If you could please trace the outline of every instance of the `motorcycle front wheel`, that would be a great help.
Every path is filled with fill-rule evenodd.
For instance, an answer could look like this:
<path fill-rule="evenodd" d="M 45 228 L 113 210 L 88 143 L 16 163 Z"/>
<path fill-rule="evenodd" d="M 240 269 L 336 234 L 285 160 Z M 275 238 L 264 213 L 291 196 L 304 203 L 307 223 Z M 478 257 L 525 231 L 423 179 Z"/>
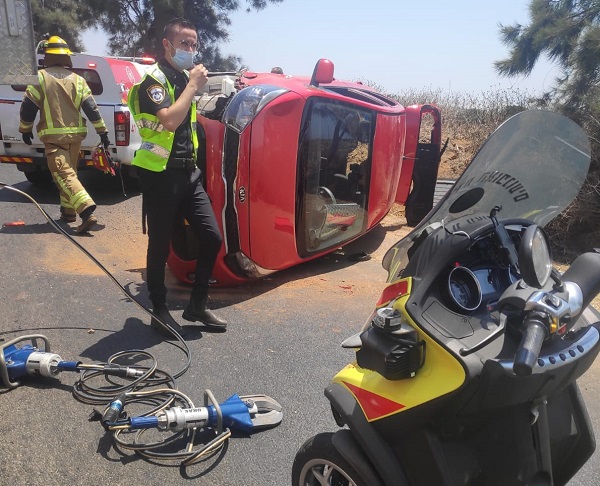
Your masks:
<path fill-rule="evenodd" d="M 292 471 L 292 486 L 368 486 L 349 463 L 343 458 L 335 448 L 332 442 L 333 433 L 320 433 L 305 442 L 295 456 Z"/>

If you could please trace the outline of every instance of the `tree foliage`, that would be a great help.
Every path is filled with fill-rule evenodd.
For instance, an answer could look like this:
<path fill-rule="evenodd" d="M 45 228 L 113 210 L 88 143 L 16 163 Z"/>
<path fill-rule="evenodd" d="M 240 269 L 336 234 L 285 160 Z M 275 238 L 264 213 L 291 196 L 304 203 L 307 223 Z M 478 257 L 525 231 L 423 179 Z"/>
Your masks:
<path fill-rule="evenodd" d="M 33 22 L 33 28 L 36 42 L 53 35 L 57 35 L 64 39 L 68 43 L 71 50 L 78 51 L 84 50 L 80 34 L 84 29 L 93 25 L 93 23 L 87 22 L 83 19 L 91 19 L 87 12 L 87 3 L 76 0 L 31 0 L 31 7 Z"/>
<path fill-rule="evenodd" d="M 501 41 L 510 48 L 509 58 L 495 62 L 495 67 L 500 74 L 510 76 L 530 73 L 543 53 L 560 67 L 562 73 L 557 79 L 553 94 L 567 104 L 579 107 L 586 104 L 586 100 L 600 80 L 600 0 L 531 0 L 529 6 L 530 24 L 525 26 L 519 24 L 508 26 L 500 25 Z"/>
<path fill-rule="evenodd" d="M 108 34 L 108 49 L 113 55 L 134 56 L 145 54 L 156 56 L 162 54 L 162 33 L 165 24 L 174 17 L 184 17 L 196 26 L 199 38 L 198 58 L 212 71 L 235 69 L 242 61 L 236 56 L 222 57 L 218 44 L 228 40 L 228 28 L 231 23 L 229 15 L 243 6 L 239 0 L 87 0 L 81 12 L 83 23 L 92 23 L 103 30 Z M 247 11 L 264 9 L 269 3 L 280 3 L 284 0 L 246 0 L 244 4 Z"/>
<path fill-rule="evenodd" d="M 498 73 L 509 76 L 530 73 L 542 54 L 546 55 L 560 67 L 562 73 L 557 79 L 553 92 L 547 94 L 546 99 L 555 109 L 565 114 L 580 124 L 587 131 L 592 147 L 592 159 L 586 183 L 574 204 L 550 224 L 549 231 L 553 237 L 553 241 L 564 247 L 583 247 L 587 251 L 596 246 L 600 233 L 600 155 L 600 0 L 531 0 L 529 6 L 530 24 L 526 25 L 501 26 L 501 39 L 510 49 L 509 58 L 494 63 Z"/>

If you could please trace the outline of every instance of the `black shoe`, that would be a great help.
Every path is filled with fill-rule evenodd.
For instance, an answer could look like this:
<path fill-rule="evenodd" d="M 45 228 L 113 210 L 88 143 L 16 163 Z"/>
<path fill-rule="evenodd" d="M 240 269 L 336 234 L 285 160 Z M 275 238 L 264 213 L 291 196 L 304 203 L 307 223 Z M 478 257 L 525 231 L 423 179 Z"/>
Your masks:
<path fill-rule="evenodd" d="M 97 218 L 93 214 L 97 206 L 94 205 L 84 210 L 80 215 L 82 219 L 82 223 L 76 228 L 76 233 L 83 233 L 89 231 L 97 222 Z"/>
<path fill-rule="evenodd" d="M 170 337 L 175 337 L 172 331 L 158 320 L 159 319 L 177 332 L 182 338 L 186 336 L 184 330 L 171 315 L 166 304 L 163 304 L 158 306 L 154 307 L 153 312 L 155 316 L 152 316 L 150 326 L 163 335 Z"/>
<path fill-rule="evenodd" d="M 212 328 L 225 330 L 228 322 L 219 318 L 210 310 L 206 309 L 206 305 L 208 296 L 208 289 L 193 289 L 189 302 L 182 315 L 183 319 L 193 322 L 199 321 L 205 325 Z"/>
<path fill-rule="evenodd" d="M 217 329 L 226 329 L 228 322 L 216 316 L 214 313 L 207 309 L 201 311 L 191 310 L 189 305 L 183 312 L 182 317 L 187 320 L 193 322 L 199 321 L 208 327 L 211 327 Z"/>

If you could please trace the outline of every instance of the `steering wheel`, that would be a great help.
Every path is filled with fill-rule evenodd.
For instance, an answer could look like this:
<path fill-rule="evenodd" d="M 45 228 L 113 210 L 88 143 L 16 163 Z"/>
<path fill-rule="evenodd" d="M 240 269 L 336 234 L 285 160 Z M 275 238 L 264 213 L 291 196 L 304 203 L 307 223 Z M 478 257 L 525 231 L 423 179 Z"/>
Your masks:
<path fill-rule="evenodd" d="M 331 204 L 336 204 L 336 200 L 334 195 L 330 189 L 324 186 L 319 186 L 319 196 L 329 200 Z"/>

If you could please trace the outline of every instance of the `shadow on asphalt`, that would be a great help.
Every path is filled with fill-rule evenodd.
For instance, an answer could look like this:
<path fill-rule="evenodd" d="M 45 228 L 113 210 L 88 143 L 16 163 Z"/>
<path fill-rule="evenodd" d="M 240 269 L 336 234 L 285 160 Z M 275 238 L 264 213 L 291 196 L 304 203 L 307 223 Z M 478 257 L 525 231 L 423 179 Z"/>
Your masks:
<path fill-rule="evenodd" d="M 132 183 L 122 182 L 119 176 L 112 176 L 104 174 L 99 171 L 84 170 L 78 173 L 79 178 L 81 182 L 97 204 L 106 206 L 117 204 L 126 199 L 140 195 L 139 189 Z M 43 186 L 34 185 L 25 180 L 11 185 L 14 188 L 27 194 L 31 197 L 39 204 L 56 204 L 58 209 L 59 204 L 59 197 L 57 188 L 51 182 Z M 32 204 L 31 201 L 26 197 L 6 187 L 0 187 L 0 201 Z M 124 196 L 123 184 L 125 191 Z"/>

